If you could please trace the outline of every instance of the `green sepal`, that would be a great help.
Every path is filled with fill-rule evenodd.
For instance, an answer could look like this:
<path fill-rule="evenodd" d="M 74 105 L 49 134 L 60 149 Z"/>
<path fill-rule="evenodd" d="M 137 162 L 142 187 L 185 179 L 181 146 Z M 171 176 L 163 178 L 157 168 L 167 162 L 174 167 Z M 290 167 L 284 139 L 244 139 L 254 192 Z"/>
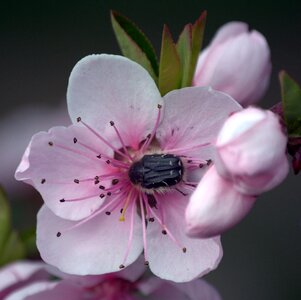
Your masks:
<path fill-rule="evenodd" d="M 293 79 L 284 71 L 281 71 L 279 75 L 280 83 L 281 87 L 282 101 L 284 118 L 286 125 L 289 137 L 301 137 L 301 89 L 299 84 Z"/>
<path fill-rule="evenodd" d="M 111 21 L 114 32 L 120 48 L 123 55 L 128 58 L 136 62 L 145 68 L 157 83 L 159 70 L 157 58 L 154 48 L 149 40 L 145 35 L 131 20 L 126 17 L 115 11 L 111 11 Z"/>
<path fill-rule="evenodd" d="M 2 188 L 0 186 L 0 258 L 1 256 L 2 250 L 8 237 L 11 226 L 11 223 L 10 210 L 6 196 Z"/>
<path fill-rule="evenodd" d="M 204 11 L 192 26 L 192 49 L 190 66 L 189 79 L 190 85 L 192 82 L 193 78 L 200 53 L 203 41 L 204 34 L 206 22 L 207 13 L 208 12 Z"/>
<path fill-rule="evenodd" d="M 26 256 L 33 256 L 37 254 L 38 252 L 36 245 L 36 230 L 35 228 L 31 228 L 21 232 L 20 237 L 25 248 L 26 252 Z"/>
<path fill-rule="evenodd" d="M 170 32 L 167 26 L 165 24 L 163 28 L 162 38 L 160 58 L 159 73 L 159 89 L 163 97 L 169 91 L 177 89 L 181 87 L 181 81 L 182 75 L 181 64 L 180 59 Z"/>
<path fill-rule="evenodd" d="M 192 26 L 191 24 L 187 24 L 184 28 L 178 39 L 176 47 L 180 60 L 182 68 L 182 74 L 181 87 L 186 87 L 191 85 L 190 73 L 192 56 Z"/>

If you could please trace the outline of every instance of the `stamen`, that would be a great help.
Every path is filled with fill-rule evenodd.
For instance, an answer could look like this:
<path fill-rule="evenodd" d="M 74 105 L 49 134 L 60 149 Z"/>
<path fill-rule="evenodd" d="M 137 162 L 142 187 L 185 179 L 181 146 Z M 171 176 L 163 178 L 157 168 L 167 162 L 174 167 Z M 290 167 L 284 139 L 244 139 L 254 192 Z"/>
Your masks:
<path fill-rule="evenodd" d="M 129 252 L 130 251 L 133 239 L 133 235 L 134 223 L 135 212 L 136 206 L 134 202 L 131 204 L 132 206 L 130 221 L 130 230 L 129 234 L 128 243 L 126 249 L 125 255 L 122 264 L 118 267 L 122 269 L 121 266 L 123 266 L 123 269 L 127 259 L 128 258 Z"/>
<path fill-rule="evenodd" d="M 125 145 L 125 144 L 116 126 L 115 127 L 115 123 L 112 121 L 110 121 L 110 124 L 114 129 L 122 145 L 124 152 L 127 156 L 130 161 L 134 161 L 133 160 Z"/>
<path fill-rule="evenodd" d="M 65 198 L 58 200 L 61 202 L 75 202 L 84 200 L 89 199 L 94 197 L 98 197 L 100 195 L 98 194 L 93 194 L 95 195 L 90 195 L 76 198 L 68 199 L 63 199 Z"/>
<path fill-rule="evenodd" d="M 162 105 L 158 104 L 157 109 L 158 107 L 158 112 L 156 122 L 154 127 L 151 133 L 147 137 L 147 138 L 143 144 L 140 149 L 140 152 L 143 153 L 148 147 L 152 141 L 154 137 L 159 126 L 161 115 L 161 111 Z"/>
<path fill-rule="evenodd" d="M 46 181 L 46 179 L 44 178 L 42 179 L 41 180 L 41 184 L 44 184 Z"/>
<path fill-rule="evenodd" d="M 86 123 L 79 118 L 78 117 L 78 122 L 80 122 L 88 129 L 97 137 L 104 143 L 113 150 L 120 155 L 127 159 L 128 159 L 127 155 L 117 149 L 110 143 L 105 139 L 97 132 Z"/>
<path fill-rule="evenodd" d="M 140 203 L 141 217 L 142 221 L 143 237 L 144 253 L 144 257 L 145 263 L 148 262 L 147 244 L 146 231 L 146 223 L 145 212 L 144 207 L 143 198 L 140 192 L 139 199 Z"/>
<path fill-rule="evenodd" d="M 133 194 L 133 189 L 131 189 L 131 190 L 127 197 L 125 201 L 125 204 L 122 210 L 121 217 L 120 215 L 119 221 L 124 222 L 125 220 L 125 214 L 130 202 L 132 194 Z"/>
<path fill-rule="evenodd" d="M 181 148 L 167 149 L 165 147 L 164 151 L 168 151 L 175 154 L 178 153 L 179 153 L 179 154 L 184 152 L 184 153 L 188 151 L 194 150 L 207 146 L 211 144 L 210 142 L 206 142 L 208 143 L 199 144 L 194 146 L 188 147 L 184 148 L 186 147 Z"/>
<path fill-rule="evenodd" d="M 60 237 L 62 234 L 74 229 L 84 224 L 96 216 L 105 211 L 106 211 L 107 208 L 114 203 L 115 203 L 115 199 L 112 201 L 111 201 L 105 205 L 101 207 L 89 216 L 86 218 L 80 221 L 74 225 L 71 226 L 57 233 L 57 237 Z"/>

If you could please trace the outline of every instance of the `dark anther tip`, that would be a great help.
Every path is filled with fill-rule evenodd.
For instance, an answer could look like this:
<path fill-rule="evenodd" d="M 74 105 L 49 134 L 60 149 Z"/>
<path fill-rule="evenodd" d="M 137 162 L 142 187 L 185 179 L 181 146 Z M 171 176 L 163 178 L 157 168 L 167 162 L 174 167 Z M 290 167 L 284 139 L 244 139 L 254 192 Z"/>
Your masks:
<path fill-rule="evenodd" d="M 101 195 L 98 197 L 103 198 L 106 196 L 104 194 L 99 194 Z"/>
<path fill-rule="evenodd" d="M 106 211 L 105 214 L 109 216 L 110 214 L 111 216 L 111 212 L 110 211 Z"/>
<path fill-rule="evenodd" d="M 58 201 L 62 202 L 65 202 L 65 199 L 61 199 Z"/>
<path fill-rule="evenodd" d="M 211 165 L 212 161 L 213 160 L 209 159 L 208 158 L 207 163 L 208 166 Z"/>
<path fill-rule="evenodd" d="M 155 219 L 151 217 L 150 219 L 149 217 L 149 222 L 154 222 L 155 220 Z"/>
<path fill-rule="evenodd" d="M 110 160 L 107 160 L 106 163 L 109 164 L 110 164 Z"/>
<path fill-rule="evenodd" d="M 77 117 L 76 121 L 77 119 L 77 122 L 79 122 L 81 121 L 81 117 Z"/>
<path fill-rule="evenodd" d="M 74 179 L 74 183 L 79 184 L 80 180 L 79 182 L 79 179 Z"/>
<path fill-rule="evenodd" d="M 49 141 L 48 144 L 49 146 L 53 146 L 53 142 L 51 141 Z"/>
<path fill-rule="evenodd" d="M 119 267 L 119 269 L 124 269 L 125 267 L 122 263 Z"/>
<path fill-rule="evenodd" d="M 98 159 L 101 159 L 101 155 L 100 154 L 96 156 Z"/>
<path fill-rule="evenodd" d="M 182 250 L 184 254 L 185 253 L 187 252 L 187 248 L 185 247 L 184 246 Z"/>
<path fill-rule="evenodd" d="M 109 192 L 108 191 L 107 196 L 111 196 L 112 194 L 113 193 Z"/>
<path fill-rule="evenodd" d="M 59 237 L 61 236 L 61 232 L 57 232 L 56 236 Z"/>
<path fill-rule="evenodd" d="M 119 183 L 119 180 L 117 179 L 113 179 L 112 181 L 112 185 L 115 185 Z"/>
<path fill-rule="evenodd" d="M 161 109 L 163 107 L 161 106 L 163 105 L 159 104 L 157 105 L 158 109 Z"/>
<path fill-rule="evenodd" d="M 43 178 L 41 181 L 41 184 L 44 184 L 46 181 L 47 180 Z"/>
<path fill-rule="evenodd" d="M 74 144 L 77 143 L 77 138 L 74 137 L 73 140 Z"/>
<path fill-rule="evenodd" d="M 166 235 L 167 233 L 167 231 L 166 230 L 162 230 L 162 234 Z"/>
<path fill-rule="evenodd" d="M 203 168 L 204 165 L 203 164 L 199 164 L 199 168 Z"/>
<path fill-rule="evenodd" d="M 149 261 L 145 261 L 144 264 L 145 266 L 149 266 Z"/>
<path fill-rule="evenodd" d="M 112 121 L 109 122 L 111 126 L 114 126 L 114 122 Z"/>
<path fill-rule="evenodd" d="M 101 186 L 100 184 L 99 189 L 104 190 L 105 188 L 102 184 Z"/>

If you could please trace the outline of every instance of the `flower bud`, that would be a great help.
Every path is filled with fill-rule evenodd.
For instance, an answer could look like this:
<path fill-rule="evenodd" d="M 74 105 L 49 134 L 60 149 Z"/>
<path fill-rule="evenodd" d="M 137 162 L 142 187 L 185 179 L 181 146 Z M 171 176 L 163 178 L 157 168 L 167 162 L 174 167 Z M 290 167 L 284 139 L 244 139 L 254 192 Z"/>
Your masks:
<path fill-rule="evenodd" d="M 256 198 L 252 196 L 240 194 L 233 186 L 233 183 L 221 177 L 217 172 L 213 165 L 206 173 L 200 182 L 197 188 L 191 197 L 186 210 L 186 214 L 187 234 L 193 237 L 206 238 L 216 236 L 224 232 L 232 227 L 242 220 L 246 216 L 253 206 Z"/>
<path fill-rule="evenodd" d="M 249 32 L 247 24 L 240 22 L 230 22 L 220 28 L 209 46 L 203 50 L 199 57 L 193 82 L 194 86 L 210 86 L 217 90 L 224 92 L 230 95 L 242 105 L 247 106 L 256 102 L 263 96 L 269 84 L 271 71 L 270 50 L 265 37 L 260 33 L 254 30 Z"/>
<path fill-rule="evenodd" d="M 271 189 L 280 183 L 286 176 L 288 172 L 288 163 L 286 153 L 287 138 L 283 132 L 278 117 L 272 112 L 251 107 L 234 114 L 228 118 L 218 136 L 216 143 L 216 159 L 215 161 L 217 170 L 222 177 L 232 181 L 236 189 L 244 194 L 253 195 L 257 195 Z"/>

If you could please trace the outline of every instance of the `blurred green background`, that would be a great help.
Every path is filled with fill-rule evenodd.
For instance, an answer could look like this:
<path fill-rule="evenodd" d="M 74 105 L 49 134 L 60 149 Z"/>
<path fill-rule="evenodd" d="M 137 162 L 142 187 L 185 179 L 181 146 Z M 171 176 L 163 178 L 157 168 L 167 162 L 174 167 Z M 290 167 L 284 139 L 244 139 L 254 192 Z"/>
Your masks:
<path fill-rule="evenodd" d="M 195 1 L 191 0 L 177 1 L 74 1 L 15 1 L 1 1 L 0 8 L 0 74 L 1 108 L 0 115 L 3 120 L 17 108 L 31 104 L 48 104 L 54 106 L 64 102 L 69 73 L 76 62 L 84 56 L 93 53 L 111 53 L 118 54 L 119 50 L 111 28 L 109 14 L 110 9 L 114 9 L 130 17 L 148 36 L 159 51 L 162 27 L 164 23 L 169 25 L 175 38 L 185 24 L 194 21 L 202 10 L 207 9 L 208 15 L 205 42 L 206 46 L 218 27 L 228 21 L 239 20 L 246 22 L 253 28 L 261 32 L 266 36 L 272 51 L 273 73 L 270 88 L 261 105 L 267 108 L 281 99 L 277 76 L 280 69 L 285 69 L 301 84 L 301 6 L 299 1 L 223 1 Z M 224 300 L 301 300 L 301 199 L 300 176 L 291 176 L 280 187 L 260 197 L 252 213 L 237 227 L 223 236 L 224 258 L 218 269 L 205 277 L 218 288 Z M 14 221 L 17 227 L 27 228 L 35 224 L 35 214 L 41 202 L 36 193 L 28 193 L 32 188 L 26 187 L 23 193 L 16 194 L 11 193 L 14 211 Z M 27 125 L 21 116 L 18 120 L 19 132 Z M 0 141 L 0 173 L 3 157 L 3 141 Z M 17 184 L 23 189 L 23 183 Z"/>

